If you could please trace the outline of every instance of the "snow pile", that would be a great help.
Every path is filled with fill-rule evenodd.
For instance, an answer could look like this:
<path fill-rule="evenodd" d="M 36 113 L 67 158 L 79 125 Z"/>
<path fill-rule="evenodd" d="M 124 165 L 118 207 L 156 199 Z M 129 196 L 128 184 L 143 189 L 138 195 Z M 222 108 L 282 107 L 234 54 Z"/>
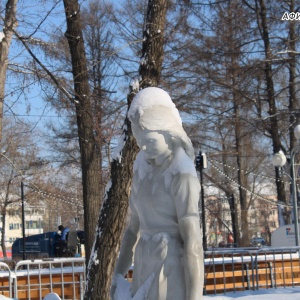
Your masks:
<path fill-rule="evenodd" d="M 12 298 L 8 298 L 2 295 L 0 295 L 0 300 L 15 300 Z"/>
<path fill-rule="evenodd" d="M 287 288 L 267 289 L 263 289 L 256 291 L 252 291 L 230 292 L 225 294 L 219 295 L 209 295 L 203 296 L 203 300 L 230 300 L 234 299 L 247 300 L 300 300 L 300 287 L 289 287 Z M 139 300 L 145 298 L 132 298 L 130 291 L 130 284 L 124 278 L 119 278 L 120 283 L 118 283 L 119 290 L 115 292 L 119 294 L 117 299 L 128 300 Z M 43 300 L 60 300 L 56 293 L 49 293 Z M 145 289 L 141 290 L 141 295 L 138 296 L 144 296 L 144 291 L 147 290 L 147 281 L 145 284 Z M 0 300 L 9 300 L 10 298 L 0 295 Z"/>
<path fill-rule="evenodd" d="M 243 300 L 300 300 L 300 287 L 296 287 L 292 288 L 294 287 L 262 289 L 254 291 L 250 290 L 246 291 L 229 292 L 225 294 L 211 295 L 204 295 L 202 300 L 236 300 L 234 299 Z M 144 299 L 145 293 L 147 293 L 148 289 L 152 282 L 153 278 L 150 276 L 147 281 L 143 284 L 137 292 L 135 296 L 132 299 L 131 292 L 131 283 L 127 282 L 121 275 L 114 279 L 118 281 L 118 288 L 115 292 L 118 300 L 139 300 Z M 44 297 L 43 300 L 61 300 L 57 293 L 50 293 Z M 15 300 L 17 299 L 5 297 L 4 295 L 0 295 L 0 300 Z"/>

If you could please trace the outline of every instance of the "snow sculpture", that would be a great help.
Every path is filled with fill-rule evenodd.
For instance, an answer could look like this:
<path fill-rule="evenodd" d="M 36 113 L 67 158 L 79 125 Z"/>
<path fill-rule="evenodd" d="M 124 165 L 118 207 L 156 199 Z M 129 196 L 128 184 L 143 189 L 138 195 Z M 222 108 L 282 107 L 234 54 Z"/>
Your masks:
<path fill-rule="evenodd" d="M 194 151 L 190 140 L 183 129 L 181 119 L 177 110 L 169 95 L 160 88 L 150 87 L 140 91 L 135 97 L 131 105 L 128 115 L 132 125 L 133 134 L 141 151 L 139 153 L 134 164 L 134 175 L 130 200 L 131 218 L 129 226 L 125 233 L 116 267 L 111 291 L 111 295 L 114 300 L 122 299 L 151 300 L 201 300 L 203 288 L 203 256 L 202 239 L 198 211 L 198 205 L 200 186 L 194 166 Z M 131 288 L 119 288 L 124 285 L 121 281 L 131 266 L 134 246 L 137 240 L 134 255 L 134 274 Z"/>

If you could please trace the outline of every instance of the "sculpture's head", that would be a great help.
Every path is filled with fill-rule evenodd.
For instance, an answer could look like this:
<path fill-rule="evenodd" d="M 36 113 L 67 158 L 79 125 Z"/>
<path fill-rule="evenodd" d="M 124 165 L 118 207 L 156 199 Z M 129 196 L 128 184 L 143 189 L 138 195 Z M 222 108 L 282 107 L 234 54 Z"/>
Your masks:
<path fill-rule="evenodd" d="M 138 145 L 143 148 L 142 141 L 147 137 L 149 141 L 155 142 L 156 139 L 160 139 L 157 134 L 159 134 L 163 136 L 171 151 L 177 147 L 182 147 L 190 158 L 194 160 L 194 150 L 191 142 L 183 128 L 181 119 L 177 109 L 167 92 L 159 88 L 154 87 L 150 87 L 142 90 L 135 96 L 128 112 L 128 116 L 131 122 L 133 134 L 137 141 Z M 162 142 L 160 146 L 164 146 Z"/>

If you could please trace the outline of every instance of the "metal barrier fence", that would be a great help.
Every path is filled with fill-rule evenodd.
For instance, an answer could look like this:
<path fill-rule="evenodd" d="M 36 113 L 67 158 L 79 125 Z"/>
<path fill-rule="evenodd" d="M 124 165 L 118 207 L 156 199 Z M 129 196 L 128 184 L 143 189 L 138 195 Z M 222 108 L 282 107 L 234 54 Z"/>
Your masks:
<path fill-rule="evenodd" d="M 257 251 L 254 262 L 257 270 L 264 268 L 265 275 L 265 286 L 262 285 L 260 281 L 258 272 L 256 272 L 256 290 L 262 287 L 267 288 L 273 288 L 290 286 L 294 287 L 300 285 L 300 247 L 292 247 L 288 248 L 282 247 L 276 248 L 262 248 Z"/>
<path fill-rule="evenodd" d="M 228 291 L 248 290 L 253 289 L 254 275 L 254 262 L 253 251 L 241 248 L 229 248 L 231 249 L 214 250 L 205 252 L 205 271 L 204 290 L 204 294 L 210 294 L 225 293 Z"/>
<path fill-rule="evenodd" d="M 70 299 L 74 300 L 83 299 L 86 275 L 85 270 L 85 258 L 60 258 L 56 259 L 29 260 L 19 261 L 16 265 L 14 275 L 14 290 L 13 297 L 19 300 L 23 299 L 42 300 L 47 294 L 55 292 L 64 300 Z"/>
<path fill-rule="evenodd" d="M 12 297 L 12 290 L 13 278 L 12 273 L 9 267 L 6 263 L 0 262 L 0 283 L 1 281 L 0 288 L 0 294 L 1 294 L 7 297 Z"/>
<path fill-rule="evenodd" d="M 261 288 L 266 288 L 291 287 L 300 286 L 300 247 L 291 247 L 287 248 L 283 247 L 277 248 L 265 247 L 257 249 L 253 248 L 243 249 L 239 248 L 227 249 L 219 249 L 205 252 L 205 271 L 204 294 L 214 294 L 225 293 L 230 291 L 257 290 Z"/>
<path fill-rule="evenodd" d="M 205 271 L 204 294 L 225 294 L 230 291 L 254 290 L 283 287 L 291 287 L 300 286 L 300 247 L 278 248 L 270 248 L 266 247 L 258 249 L 251 248 L 245 249 L 241 248 L 219 249 L 205 252 Z M 86 278 L 85 269 L 85 258 L 59 258 L 55 259 L 27 260 L 16 263 L 15 271 L 11 271 L 7 264 L 0 262 L 0 293 L 7 297 L 18 299 L 42 300 L 48 293 L 53 292 L 57 293 L 63 300 L 71 300 L 83 299 Z M 132 270 L 128 275 L 129 281 L 132 274 Z"/>

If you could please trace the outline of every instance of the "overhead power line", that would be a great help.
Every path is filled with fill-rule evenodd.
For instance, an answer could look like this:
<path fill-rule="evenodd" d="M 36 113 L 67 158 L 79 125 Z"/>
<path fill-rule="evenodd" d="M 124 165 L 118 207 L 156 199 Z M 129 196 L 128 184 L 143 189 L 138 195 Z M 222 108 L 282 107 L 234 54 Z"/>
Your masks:
<path fill-rule="evenodd" d="M 53 193 L 43 191 L 35 187 L 28 185 L 25 186 L 30 189 L 34 192 L 38 193 L 46 197 L 52 198 L 63 202 L 69 204 L 84 208 L 83 207 L 83 205 L 78 203 L 80 200 L 74 197 L 67 197 L 64 195 Z M 73 202 L 76 201 L 78 202 Z"/>
<path fill-rule="evenodd" d="M 212 162 L 214 161 L 209 160 L 209 161 L 214 169 L 215 169 L 224 176 L 231 182 L 237 186 L 261 200 L 269 203 L 275 206 L 282 206 L 291 208 L 293 206 L 285 203 L 281 201 L 276 202 L 272 200 L 265 198 L 253 192 L 242 186 L 233 179 L 231 178 L 223 171 Z"/>

